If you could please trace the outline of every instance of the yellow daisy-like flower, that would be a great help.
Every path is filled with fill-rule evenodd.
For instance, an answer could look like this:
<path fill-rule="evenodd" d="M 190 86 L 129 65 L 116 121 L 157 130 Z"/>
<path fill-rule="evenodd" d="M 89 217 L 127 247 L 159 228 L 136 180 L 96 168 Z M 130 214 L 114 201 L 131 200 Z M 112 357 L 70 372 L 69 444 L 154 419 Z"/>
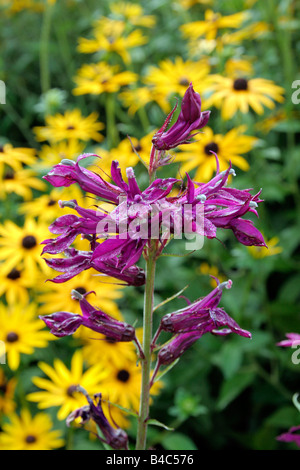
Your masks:
<path fill-rule="evenodd" d="M 156 23 L 156 19 L 154 15 L 145 15 L 144 11 L 141 5 L 127 2 L 117 2 L 110 5 L 110 9 L 113 14 L 119 17 L 121 16 L 123 20 L 127 21 L 130 25 L 147 27 L 150 28 L 154 27 Z"/>
<path fill-rule="evenodd" d="M 25 216 L 34 218 L 37 217 L 40 221 L 48 224 L 53 222 L 56 218 L 69 213 L 75 214 L 73 209 L 66 207 L 62 210 L 58 203 L 61 200 L 70 200 L 75 199 L 81 207 L 86 207 L 87 203 L 91 204 L 91 201 L 86 198 L 80 188 L 74 184 L 69 187 L 59 188 L 54 188 L 49 194 L 45 194 L 30 201 L 21 203 L 18 208 L 20 214 L 24 214 Z"/>
<path fill-rule="evenodd" d="M 144 108 L 148 103 L 155 101 L 159 103 L 163 103 L 162 107 L 165 107 L 165 98 L 163 94 L 159 94 L 149 88 L 145 86 L 139 86 L 141 87 L 127 89 L 119 93 L 118 96 L 121 100 L 124 106 L 128 108 L 128 113 L 133 116 L 140 108 Z"/>
<path fill-rule="evenodd" d="M 97 295 L 91 293 L 87 298 L 89 302 L 116 318 L 120 318 L 120 313 L 116 301 L 122 297 L 121 286 L 113 283 L 113 279 L 105 277 L 103 282 L 97 271 L 90 269 L 82 272 L 73 278 L 67 281 L 62 284 L 58 283 L 49 282 L 39 285 L 37 294 L 36 295 L 39 303 L 42 304 L 39 310 L 39 314 L 50 314 L 57 311 L 67 311 L 78 314 L 82 313 L 78 300 L 72 299 L 71 294 L 71 290 L 77 290 L 80 294 L 85 294 L 93 290 Z"/>
<path fill-rule="evenodd" d="M 120 71 L 120 67 L 117 65 L 110 65 L 103 61 L 93 64 L 84 64 L 78 71 L 77 76 L 73 79 L 77 86 L 73 90 L 73 94 L 77 96 L 85 94 L 99 95 L 103 93 L 114 93 L 119 91 L 121 87 L 133 83 L 138 79 L 137 74 L 129 71 Z"/>
<path fill-rule="evenodd" d="M 207 5 L 211 5 L 213 2 L 213 0 L 177 0 L 180 5 L 185 9 L 188 9 L 197 4 Z"/>
<path fill-rule="evenodd" d="M 53 367 L 43 362 L 39 363 L 40 368 L 48 378 L 38 377 L 33 378 L 34 385 L 43 390 L 30 393 L 26 398 L 30 401 L 36 402 L 39 409 L 45 409 L 53 407 L 59 407 L 57 418 L 64 421 L 71 412 L 87 404 L 84 396 L 80 393 L 76 391 L 76 387 L 79 385 L 85 389 L 89 395 L 93 395 L 97 393 L 101 392 L 102 382 L 107 377 L 107 372 L 102 364 L 95 365 L 84 370 L 84 363 L 81 350 L 77 350 L 72 356 L 70 369 L 59 359 L 55 359 Z"/>
<path fill-rule="evenodd" d="M 262 115 L 264 112 L 264 106 L 270 109 L 274 109 L 276 101 L 280 103 L 284 102 L 284 88 L 277 85 L 271 80 L 260 78 L 255 78 L 251 79 L 241 78 L 224 77 L 220 75 L 210 75 L 211 84 L 208 86 L 207 91 L 213 94 L 207 99 L 206 104 L 208 107 L 213 105 L 221 109 L 221 115 L 224 120 L 230 119 L 239 111 L 245 114 L 249 112 L 249 108 L 253 109 L 255 113 Z"/>
<path fill-rule="evenodd" d="M 28 409 L 24 408 L 21 411 L 19 416 L 15 413 L 10 416 L 10 422 L 2 424 L 3 432 L 0 433 L 0 450 L 51 450 L 63 447 L 65 443 L 60 430 L 53 430 L 53 423 L 49 415 L 45 413 L 38 413 L 32 417 Z"/>
<path fill-rule="evenodd" d="M 46 125 L 34 127 L 33 130 L 35 132 L 37 141 L 43 141 L 47 140 L 52 143 L 56 143 L 63 140 L 69 140 L 73 139 L 81 141 L 88 141 L 92 140 L 99 142 L 103 140 L 103 136 L 98 132 L 104 129 L 104 124 L 98 121 L 98 114 L 95 112 L 91 113 L 88 117 L 83 117 L 79 109 L 67 110 L 64 114 L 57 114 L 53 116 L 46 116 Z"/>
<path fill-rule="evenodd" d="M 32 190 L 35 189 L 40 191 L 44 191 L 47 187 L 45 183 L 41 178 L 37 177 L 36 172 L 31 169 L 22 169 L 17 171 L 9 170 L 4 176 L 2 181 L 0 181 L 0 199 L 6 199 L 11 192 L 20 196 L 27 201 L 32 199 L 33 194 Z"/>
<path fill-rule="evenodd" d="M 31 287 L 32 283 L 26 275 L 26 273 L 22 267 L 16 267 L 12 269 L 2 269 L 0 275 L 0 296 L 4 295 L 7 302 L 12 305 L 19 302 L 26 304 L 29 300 L 29 293 L 28 288 Z"/>
<path fill-rule="evenodd" d="M 164 101 L 157 103 L 162 107 L 164 111 L 170 109 L 170 104 L 169 99 L 171 95 L 176 94 L 182 97 L 190 83 L 192 82 L 195 90 L 200 93 L 206 89 L 206 81 L 210 68 L 208 62 L 204 59 L 194 62 L 189 60 L 185 61 L 180 57 L 177 56 L 174 61 L 167 59 L 160 62 L 158 66 L 151 66 L 144 80 L 144 83 L 159 96 L 164 96 Z"/>
<path fill-rule="evenodd" d="M 176 153 L 176 161 L 183 162 L 179 173 L 184 174 L 196 169 L 194 180 L 205 182 L 211 179 L 216 170 L 216 162 L 215 155 L 210 152 L 215 152 L 218 157 L 221 171 L 227 169 L 230 161 L 233 165 L 245 171 L 249 170 L 249 163 L 241 156 L 251 150 L 258 139 L 244 134 L 246 129 L 244 125 L 234 128 L 224 135 L 220 134 L 214 134 L 212 128 L 205 127 L 201 135 L 198 140 L 188 145 L 181 146 L 182 151 Z"/>
<path fill-rule="evenodd" d="M 197 271 L 201 274 L 205 275 L 207 279 L 207 276 L 213 276 L 219 279 L 220 283 L 221 283 L 227 280 L 227 277 L 220 273 L 217 267 L 218 266 L 212 266 L 207 263 L 203 262 L 199 267 Z M 216 286 L 216 281 L 212 278 L 211 277 L 210 282 L 211 285 L 214 289 Z"/>
<path fill-rule="evenodd" d="M 4 370 L 0 367 L 0 415 L 7 415 L 11 413 L 15 410 L 16 406 L 16 402 L 14 401 L 14 397 L 15 389 L 17 382 L 15 378 L 9 379 L 9 380 L 5 377 Z M 0 357 L 1 355 L 1 348 L 0 350 Z"/>
<path fill-rule="evenodd" d="M 265 239 L 267 247 L 249 246 L 247 247 L 249 252 L 253 257 L 257 259 L 261 259 L 267 257 L 276 255 L 282 252 L 283 248 L 279 246 L 278 245 L 279 241 L 278 237 L 275 236 L 268 240 Z"/>
<path fill-rule="evenodd" d="M 234 28 L 235 29 L 239 28 L 248 16 L 248 12 L 243 11 L 229 15 L 223 16 L 218 11 L 217 13 L 209 9 L 204 12 L 204 21 L 196 21 L 184 24 L 180 28 L 183 33 L 184 37 L 191 39 L 197 39 L 204 36 L 206 40 L 215 40 L 220 29 Z"/>
<path fill-rule="evenodd" d="M 37 159 L 36 158 L 36 150 L 29 148 L 14 148 L 10 143 L 0 146 L 0 178 L 2 179 L 5 173 L 6 164 L 10 167 L 15 171 L 22 169 L 23 165 L 31 165 L 35 163 Z"/>
<path fill-rule="evenodd" d="M 17 266 L 22 266 L 28 279 L 34 284 L 40 272 L 44 272 L 44 274 L 49 275 L 50 271 L 45 262 L 41 257 L 41 253 L 42 249 L 41 242 L 50 236 L 47 225 L 36 221 L 31 218 L 27 218 L 22 228 L 10 220 L 6 220 L 0 227 L 0 260 L 3 261 L 3 269 L 7 270 L 11 270 Z"/>
<path fill-rule="evenodd" d="M 47 170 L 55 165 L 60 163 L 62 159 L 73 159 L 75 162 L 77 157 L 84 151 L 84 144 L 74 139 L 66 141 L 62 141 L 55 144 L 47 145 L 48 144 L 43 145 L 38 155 L 39 159 L 34 167 L 40 170 Z"/>
<path fill-rule="evenodd" d="M 37 318 L 37 307 L 34 303 L 28 304 L 30 305 L 16 304 L 8 307 L 0 304 L 0 340 L 4 342 L 8 366 L 13 370 L 15 370 L 19 367 L 21 354 L 32 355 L 35 348 L 45 348 L 48 344 L 49 341 L 54 339 L 49 331 L 43 330 L 45 325 L 41 320 Z"/>
<path fill-rule="evenodd" d="M 83 38 L 79 38 L 78 52 L 85 53 L 105 52 L 118 54 L 123 60 L 127 64 L 131 62 L 129 50 L 135 47 L 143 45 L 149 40 L 142 34 L 141 30 L 137 29 L 126 35 L 126 23 L 121 20 L 117 20 L 105 17 L 103 17 L 96 21 L 93 30 L 94 38 L 90 39 Z"/>
<path fill-rule="evenodd" d="M 110 371 L 102 383 L 102 389 L 103 398 L 130 410 L 138 412 L 139 408 L 141 380 L 141 369 L 140 365 L 137 365 L 135 361 L 126 360 L 126 358 L 119 357 L 119 364 L 112 364 L 106 368 Z M 151 395 L 157 395 L 162 387 L 162 382 L 156 381 L 151 389 Z"/>

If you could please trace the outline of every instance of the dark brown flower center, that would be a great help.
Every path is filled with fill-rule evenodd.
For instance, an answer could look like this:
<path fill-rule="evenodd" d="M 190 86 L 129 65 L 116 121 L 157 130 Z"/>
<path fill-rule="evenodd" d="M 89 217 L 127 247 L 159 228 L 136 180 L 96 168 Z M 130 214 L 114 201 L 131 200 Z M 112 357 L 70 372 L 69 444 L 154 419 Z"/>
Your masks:
<path fill-rule="evenodd" d="M 129 380 L 130 376 L 129 372 L 127 370 L 123 369 L 119 371 L 117 375 L 117 379 L 122 382 L 126 383 Z"/>
<path fill-rule="evenodd" d="M 37 438 L 33 435 L 27 435 L 25 439 L 25 442 L 29 444 L 33 443 L 37 441 Z"/>
<path fill-rule="evenodd" d="M 86 292 L 87 292 L 85 288 L 81 286 L 77 287 L 76 286 L 75 290 L 82 295 L 86 294 Z"/>
<path fill-rule="evenodd" d="M 219 147 L 217 143 L 215 142 L 211 142 L 207 144 L 206 144 L 204 148 L 204 151 L 207 155 L 212 156 L 212 153 L 210 152 L 213 152 L 217 154 L 219 150 Z"/>
<path fill-rule="evenodd" d="M 142 149 L 142 147 L 139 142 L 134 148 L 136 152 L 140 152 Z"/>
<path fill-rule="evenodd" d="M 73 130 L 76 128 L 72 125 L 68 125 L 67 128 L 67 130 Z"/>
<path fill-rule="evenodd" d="M 18 334 L 14 332 L 9 332 L 6 337 L 6 341 L 11 343 L 16 342 L 19 338 Z"/>
<path fill-rule="evenodd" d="M 237 91 L 243 91 L 248 89 L 248 81 L 244 78 L 239 78 L 235 80 L 234 79 L 233 85 L 233 89 Z"/>
<path fill-rule="evenodd" d="M 11 280 L 16 280 L 20 278 L 21 276 L 21 272 L 15 268 L 13 268 L 7 275 L 6 277 Z"/>
<path fill-rule="evenodd" d="M 22 246 L 27 249 L 30 249 L 36 246 L 37 245 L 37 241 L 35 237 L 32 235 L 27 235 L 29 236 L 25 236 L 22 241 Z"/>
<path fill-rule="evenodd" d="M 51 198 L 48 202 L 47 206 L 49 207 L 55 205 L 56 203 L 56 201 L 52 199 Z"/>
<path fill-rule="evenodd" d="M 183 86 L 187 86 L 189 85 L 189 81 L 187 77 L 182 77 L 181 79 L 180 77 L 179 84 Z"/>
<path fill-rule="evenodd" d="M 4 147 L 0 145 L 0 153 L 4 153 Z"/>
<path fill-rule="evenodd" d="M 77 386 L 76 385 L 73 385 L 69 386 L 67 390 L 67 394 L 69 397 L 73 397 L 74 396 L 74 392 L 78 391 L 77 390 Z"/>

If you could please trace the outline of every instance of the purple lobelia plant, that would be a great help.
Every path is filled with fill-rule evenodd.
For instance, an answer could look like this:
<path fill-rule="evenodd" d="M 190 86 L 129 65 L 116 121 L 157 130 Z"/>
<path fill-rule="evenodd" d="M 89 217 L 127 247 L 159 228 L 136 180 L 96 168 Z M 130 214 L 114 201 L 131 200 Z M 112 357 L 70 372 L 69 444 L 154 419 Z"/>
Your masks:
<path fill-rule="evenodd" d="M 172 239 L 195 236 L 201 241 L 216 238 L 218 229 L 230 229 L 241 244 L 265 246 L 264 239 L 251 220 L 243 217 L 251 212 L 257 216 L 257 207 L 261 201 L 259 192 L 253 195 L 249 189 L 235 189 L 228 186 L 228 177 L 235 172 L 230 166 L 226 171 L 220 172 L 216 154 L 216 175 L 208 183 L 194 182 L 187 173 L 185 188 L 182 181 L 172 177 L 160 178 L 156 176 L 158 169 L 171 163 L 174 159 L 167 152 L 183 143 L 189 143 L 209 119 L 209 111 L 201 112 L 201 99 L 190 84 L 183 98 L 177 121 L 168 129 L 175 107 L 169 115 L 160 130 L 154 135 L 148 168 L 149 185 L 141 190 L 132 168 L 127 168 L 125 180 L 117 161 L 113 161 L 111 167 L 111 182 L 106 181 L 101 175 L 85 168 L 80 164 L 92 154 L 81 155 L 76 162 L 64 160 L 43 177 L 55 187 L 68 186 L 76 183 L 85 191 L 102 201 L 108 202 L 114 207 L 110 212 L 97 208 L 86 209 L 79 206 L 76 200 L 60 202 L 60 206 L 74 209 L 74 214 L 61 216 L 49 226 L 49 230 L 57 237 L 44 240 L 43 254 L 56 255 L 45 260 L 49 266 L 60 273 L 51 280 L 57 283 L 65 282 L 83 271 L 91 268 L 128 286 L 144 286 L 143 341 L 140 345 L 132 326 L 116 320 L 92 305 L 78 292 L 71 292 L 80 302 L 82 315 L 65 312 L 56 312 L 42 318 L 53 334 L 59 337 L 73 334 L 81 325 L 102 333 L 116 341 L 132 341 L 136 344 L 142 370 L 141 390 L 136 445 L 136 449 L 146 449 L 150 391 L 160 368 L 175 363 L 188 348 L 205 334 L 226 335 L 234 333 L 250 339 L 251 333 L 243 329 L 219 306 L 224 288 L 229 289 L 232 284 L 231 280 L 221 284 L 217 280 L 217 286 L 211 293 L 200 299 L 188 303 L 185 308 L 163 315 L 157 333 L 152 334 L 156 264 L 166 246 Z M 107 431 L 107 442 L 119 447 L 128 443 L 121 432 L 120 442 L 111 430 L 107 428 L 100 406 L 89 401 L 89 408 L 77 413 L 87 419 L 99 420 Z M 89 241 L 89 251 L 77 251 L 72 245 L 79 234 Z M 172 336 L 166 345 L 159 345 L 158 339 L 162 331 L 169 332 Z M 155 369 L 151 372 L 151 363 L 154 351 L 158 351 Z M 142 257 L 145 262 L 145 271 L 138 264 Z"/>

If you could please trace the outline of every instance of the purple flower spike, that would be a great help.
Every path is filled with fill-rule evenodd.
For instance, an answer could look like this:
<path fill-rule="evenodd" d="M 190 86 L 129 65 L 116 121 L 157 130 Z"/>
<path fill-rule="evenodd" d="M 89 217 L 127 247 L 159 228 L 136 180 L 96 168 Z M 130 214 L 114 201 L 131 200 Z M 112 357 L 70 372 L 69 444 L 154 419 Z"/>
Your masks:
<path fill-rule="evenodd" d="M 202 333 L 198 331 L 191 332 L 185 333 L 174 337 L 169 343 L 160 349 L 157 357 L 159 365 L 168 365 L 172 363 L 177 359 L 189 348 L 202 336 Z"/>
<path fill-rule="evenodd" d="M 186 91 L 182 100 L 181 111 L 175 124 L 170 129 L 166 131 L 166 129 L 176 109 L 177 105 L 176 105 L 166 119 L 164 124 L 160 130 L 155 134 L 152 140 L 153 146 L 158 150 L 168 150 L 182 144 L 190 143 L 193 136 L 198 133 L 191 134 L 193 131 L 201 129 L 207 124 L 210 115 L 210 111 L 201 112 L 201 99 L 199 94 L 195 92 L 191 83 Z"/>
<path fill-rule="evenodd" d="M 45 322 L 46 326 L 50 328 L 50 332 L 57 337 L 62 337 L 66 336 L 71 335 L 79 328 L 79 326 L 83 324 L 83 318 L 79 315 L 74 314 L 69 312 L 57 312 L 51 315 L 42 316 L 38 317 Z"/>
<path fill-rule="evenodd" d="M 76 410 L 69 415 L 66 422 L 69 427 L 71 423 L 78 418 L 81 418 L 81 424 L 83 425 L 91 419 L 99 428 L 102 433 L 103 437 L 97 436 L 101 441 L 107 444 L 114 449 L 118 450 L 123 449 L 128 449 L 128 437 L 125 431 L 120 428 L 115 429 L 108 421 L 104 413 L 101 405 L 102 395 L 98 394 L 94 395 L 95 402 L 91 399 L 87 393 L 82 387 L 78 386 L 77 388 L 79 392 L 82 392 L 88 401 L 88 405 Z"/>

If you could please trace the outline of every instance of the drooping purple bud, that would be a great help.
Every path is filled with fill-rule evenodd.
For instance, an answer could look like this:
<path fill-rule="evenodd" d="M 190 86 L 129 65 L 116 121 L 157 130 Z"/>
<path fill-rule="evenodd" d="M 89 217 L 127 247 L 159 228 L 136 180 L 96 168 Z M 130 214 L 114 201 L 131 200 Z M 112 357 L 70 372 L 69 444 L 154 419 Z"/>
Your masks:
<path fill-rule="evenodd" d="M 168 365 L 172 363 L 177 359 L 201 337 L 202 333 L 198 331 L 191 332 L 180 334 L 176 336 L 168 343 L 163 347 L 160 350 L 157 357 L 159 365 Z"/>
<path fill-rule="evenodd" d="M 255 227 L 252 221 L 239 218 L 231 220 L 229 225 L 238 241 L 244 245 L 249 246 L 263 246 L 267 247 L 263 237 L 259 230 Z"/>
<path fill-rule="evenodd" d="M 101 403 L 102 397 L 101 393 L 94 395 L 95 403 L 83 388 L 79 386 L 77 387 L 78 391 L 82 392 L 88 401 L 88 405 L 78 409 L 71 413 L 67 418 L 66 423 L 68 427 L 69 425 L 78 418 L 82 418 L 80 424 L 84 425 L 87 421 L 92 420 L 99 428 L 103 436 L 103 437 L 98 436 L 99 439 L 114 449 L 119 450 L 128 448 L 128 437 L 125 431 L 120 428 L 115 428 L 110 424 L 103 411 Z"/>
<path fill-rule="evenodd" d="M 164 124 L 160 130 L 156 132 L 152 140 L 153 146 L 158 150 L 168 150 L 182 144 L 190 143 L 192 138 L 197 133 L 191 134 L 193 131 L 201 129 L 207 124 L 210 115 L 210 111 L 201 112 L 201 99 L 199 94 L 195 92 L 191 83 L 188 88 L 183 97 L 181 106 L 181 110 L 177 120 L 173 126 L 168 131 L 166 128 L 170 121 L 176 109 L 177 105 L 168 116 Z"/>
<path fill-rule="evenodd" d="M 83 318 L 79 315 L 74 314 L 69 312 L 57 312 L 51 315 L 39 316 L 39 318 L 44 321 L 46 325 L 50 328 L 50 332 L 57 337 L 62 337 L 72 335 L 79 327 L 79 326 L 83 324 Z"/>

